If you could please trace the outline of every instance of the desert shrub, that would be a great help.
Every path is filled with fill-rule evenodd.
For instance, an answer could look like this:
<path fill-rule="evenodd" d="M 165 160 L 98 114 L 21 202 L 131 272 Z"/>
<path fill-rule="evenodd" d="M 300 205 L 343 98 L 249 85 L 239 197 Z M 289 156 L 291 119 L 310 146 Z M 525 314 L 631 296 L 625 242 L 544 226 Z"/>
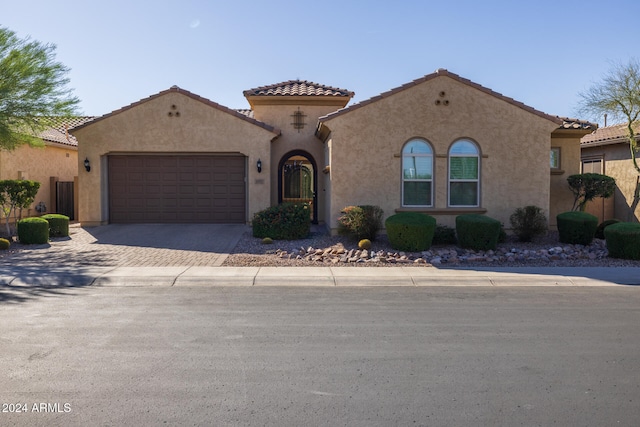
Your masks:
<path fill-rule="evenodd" d="M 456 233 L 458 238 L 458 242 L 461 247 L 476 250 L 491 250 L 496 249 L 501 229 L 501 223 L 497 220 L 484 215 L 472 214 L 460 215 L 456 217 Z"/>
<path fill-rule="evenodd" d="M 588 245 L 593 241 L 598 223 L 598 219 L 593 215 L 579 211 L 572 211 L 562 213 L 557 215 L 557 224 L 559 235 L 559 239 L 561 243 Z"/>
<path fill-rule="evenodd" d="M 601 239 L 605 239 L 604 233 L 604 229 L 610 225 L 621 222 L 620 220 L 616 219 L 609 219 L 611 220 L 602 221 L 604 222 L 600 223 L 596 229 L 595 236 L 595 238 Z"/>
<path fill-rule="evenodd" d="M 597 197 L 607 198 L 613 196 L 616 186 L 615 179 L 605 175 L 594 173 L 585 173 L 568 176 L 567 181 L 571 190 L 574 195 L 574 205 L 573 210 L 584 211 L 586 204 Z"/>
<path fill-rule="evenodd" d="M 546 217 L 543 213 L 541 208 L 531 205 L 521 208 L 517 208 L 510 217 L 510 222 L 514 232 L 520 242 L 531 242 L 533 238 L 546 232 L 548 222 Z"/>
<path fill-rule="evenodd" d="M 610 257 L 635 260 L 640 260 L 640 224 L 636 223 L 630 223 L 620 222 L 608 226 L 604 230 L 608 252 Z"/>
<path fill-rule="evenodd" d="M 375 240 L 377 233 L 382 227 L 382 221 L 383 211 L 379 206 L 365 205 L 351 206 L 346 207 L 341 211 L 341 215 L 338 219 L 338 230 L 339 234 L 350 236 L 357 240 L 366 239 Z"/>
<path fill-rule="evenodd" d="M 368 250 L 371 248 L 372 244 L 370 240 L 368 239 L 363 239 L 358 242 L 358 246 L 360 249 L 364 249 Z"/>
<path fill-rule="evenodd" d="M 307 237 L 310 231 L 310 214 L 309 205 L 305 203 L 296 204 L 292 203 L 286 203 L 268 208 L 255 214 L 252 221 L 253 237 L 262 238 L 268 237 L 277 240 L 294 240 Z"/>
<path fill-rule="evenodd" d="M 0 250 L 5 250 L 9 249 L 10 245 L 10 241 L 8 239 L 0 238 Z"/>
<path fill-rule="evenodd" d="M 49 238 L 49 224 L 47 220 L 37 217 L 31 217 L 20 220 L 17 225 L 18 237 L 20 242 L 24 244 L 43 244 L 48 242 Z"/>
<path fill-rule="evenodd" d="M 395 250 L 410 251 L 414 252 L 426 250 L 431 247 L 436 224 L 436 219 L 428 215 L 416 212 L 403 212 L 391 216 L 385 221 L 385 225 L 390 244 Z"/>
<path fill-rule="evenodd" d="M 49 225 L 49 237 L 65 237 L 69 236 L 69 217 L 59 214 L 47 214 L 40 217 L 48 221 Z"/>
<path fill-rule="evenodd" d="M 435 245 L 445 245 L 456 244 L 457 240 L 454 228 L 443 225 L 438 224 L 435 229 L 432 244 Z"/>
<path fill-rule="evenodd" d="M 262 239 L 262 244 L 273 244 L 273 239 L 270 238 L 270 237 L 266 237 Z"/>

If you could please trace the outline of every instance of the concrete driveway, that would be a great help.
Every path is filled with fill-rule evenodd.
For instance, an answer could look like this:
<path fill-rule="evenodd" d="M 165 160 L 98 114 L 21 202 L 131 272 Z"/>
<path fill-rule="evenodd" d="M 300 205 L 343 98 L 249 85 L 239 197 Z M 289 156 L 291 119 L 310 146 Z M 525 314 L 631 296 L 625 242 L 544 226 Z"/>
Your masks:
<path fill-rule="evenodd" d="M 53 241 L 46 245 L 30 246 L 28 250 L 0 259 L 0 267 L 13 264 L 57 267 L 64 266 L 68 268 L 92 266 L 97 267 L 156 267 L 179 266 L 220 266 L 237 243 L 244 232 L 249 230 L 248 226 L 240 224 L 111 224 L 104 226 L 85 228 L 74 225 L 70 228 L 70 239 Z"/>

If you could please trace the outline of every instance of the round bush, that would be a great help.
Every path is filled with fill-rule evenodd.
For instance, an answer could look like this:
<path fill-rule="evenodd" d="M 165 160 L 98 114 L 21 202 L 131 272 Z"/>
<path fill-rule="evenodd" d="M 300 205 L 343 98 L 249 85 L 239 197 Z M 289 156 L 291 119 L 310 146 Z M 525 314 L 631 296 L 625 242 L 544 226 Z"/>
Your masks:
<path fill-rule="evenodd" d="M 6 239 L 2 238 L 0 238 L 0 250 L 5 250 L 9 249 L 10 245 L 10 241 Z"/>
<path fill-rule="evenodd" d="M 59 214 L 47 214 L 40 217 L 48 221 L 49 225 L 49 233 L 50 237 L 69 237 L 69 217 Z"/>
<path fill-rule="evenodd" d="M 595 238 L 601 239 L 605 239 L 604 233 L 604 229 L 610 225 L 615 224 L 621 222 L 620 220 L 616 219 L 612 219 L 604 221 L 600 224 L 599 224 L 596 230 L 595 234 Z"/>
<path fill-rule="evenodd" d="M 416 212 L 403 212 L 391 216 L 385 221 L 385 225 L 390 244 L 395 250 L 409 251 L 413 252 L 426 250 L 431 247 L 436 225 L 436 219 L 428 215 Z"/>
<path fill-rule="evenodd" d="M 468 214 L 464 215 L 460 215 L 456 217 L 456 231 L 458 242 L 461 247 L 476 250 L 493 250 L 497 248 L 498 241 L 500 237 L 502 227 L 501 223 L 497 220 L 484 215 L 474 214 Z"/>
<path fill-rule="evenodd" d="M 269 237 L 264 237 L 262 240 L 262 244 L 273 244 L 273 239 L 272 239 Z"/>
<path fill-rule="evenodd" d="M 560 242 L 570 244 L 575 244 L 588 245 L 593 241 L 598 224 L 598 219 L 593 215 L 579 211 L 572 211 L 562 213 L 557 215 L 557 224 Z"/>
<path fill-rule="evenodd" d="M 19 241 L 24 244 L 43 244 L 48 242 L 49 238 L 49 224 L 47 220 L 39 217 L 31 217 L 20 220 L 17 225 L 18 237 Z"/>
<path fill-rule="evenodd" d="M 358 246 L 360 249 L 364 249 L 368 250 L 371 248 L 372 244 L 370 240 L 368 239 L 363 239 L 358 242 Z"/>
<path fill-rule="evenodd" d="M 640 224 L 636 223 L 630 223 L 620 222 L 615 224 L 610 225 L 604 229 L 604 233 L 607 247 L 610 257 L 635 260 L 640 260 Z"/>

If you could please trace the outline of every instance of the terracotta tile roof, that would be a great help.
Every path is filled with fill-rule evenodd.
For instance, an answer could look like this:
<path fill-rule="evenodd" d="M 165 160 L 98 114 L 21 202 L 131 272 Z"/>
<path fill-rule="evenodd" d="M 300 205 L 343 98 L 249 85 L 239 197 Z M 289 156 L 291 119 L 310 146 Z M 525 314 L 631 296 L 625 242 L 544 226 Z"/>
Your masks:
<path fill-rule="evenodd" d="M 485 87 L 462 77 L 445 69 L 440 68 L 433 73 L 371 98 L 329 114 L 319 118 L 320 123 L 338 116 L 388 97 L 422 83 L 442 76 L 446 76 L 466 85 L 481 91 L 511 104 L 531 113 L 547 119 L 558 124 L 560 129 L 582 129 L 580 130 L 596 129 L 597 125 L 589 122 L 576 119 L 563 118 L 558 116 L 553 116 L 540 111 Z"/>
<path fill-rule="evenodd" d="M 280 83 L 256 88 L 243 91 L 244 97 L 253 96 L 316 96 L 353 97 L 355 93 L 344 89 L 340 89 L 311 82 L 304 80 L 291 80 Z"/>
<path fill-rule="evenodd" d="M 274 127 L 253 118 L 248 115 L 243 113 L 238 110 L 234 110 L 219 104 L 174 85 L 170 88 L 121 108 L 99 117 L 89 123 L 81 124 L 69 129 L 72 130 L 76 130 L 93 123 L 115 115 L 130 109 L 134 107 L 169 93 L 174 92 L 180 93 L 193 99 L 201 102 L 211 107 L 227 113 L 261 127 L 277 135 L 280 135 L 280 130 Z"/>
<path fill-rule="evenodd" d="M 250 118 L 254 118 L 254 114 L 253 110 L 249 109 L 236 109 L 236 111 Z"/>
<path fill-rule="evenodd" d="M 612 144 L 627 142 L 627 124 L 624 123 L 600 128 L 590 134 L 584 136 L 581 140 L 581 146 L 590 146 Z M 633 127 L 637 139 L 640 139 L 640 122 L 635 122 Z"/>
<path fill-rule="evenodd" d="M 97 117 L 91 116 L 79 116 L 75 117 L 47 117 L 39 119 L 48 127 L 38 135 L 43 141 L 48 142 L 77 147 L 77 141 L 75 137 L 69 133 L 69 129 L 76 127 L 94 120 Z"/>

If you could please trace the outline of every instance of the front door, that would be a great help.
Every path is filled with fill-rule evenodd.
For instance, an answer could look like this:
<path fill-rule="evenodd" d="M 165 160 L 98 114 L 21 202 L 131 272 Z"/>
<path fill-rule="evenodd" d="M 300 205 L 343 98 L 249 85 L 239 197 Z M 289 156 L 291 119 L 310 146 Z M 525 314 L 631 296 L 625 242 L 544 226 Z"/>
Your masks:
<path fill-rule="evenodd" d="M 313 223 L 317 223 L 317 203 L 316 199 L 317 185 L 317 176 L 315 162 L 308 153 L 299 151 L 289 153 L 282 158 L 279 167 L 279 203 L 289 202 L 298 203 L 308 203 L 311 208 L 311 219 Z"/>

